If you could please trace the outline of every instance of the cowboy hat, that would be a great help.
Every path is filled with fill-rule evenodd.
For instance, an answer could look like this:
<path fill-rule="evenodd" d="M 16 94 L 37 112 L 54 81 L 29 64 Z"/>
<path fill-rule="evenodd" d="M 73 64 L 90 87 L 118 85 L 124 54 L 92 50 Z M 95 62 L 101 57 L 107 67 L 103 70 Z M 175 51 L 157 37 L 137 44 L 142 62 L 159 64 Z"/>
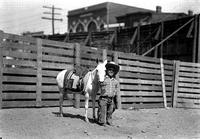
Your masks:
<path fill-rule="evenodd" d="M 109 62 L 105 65 L 106 69 L 113 69 L 116 75 L 119 71 L 119 66 L 114 62 Z"/>

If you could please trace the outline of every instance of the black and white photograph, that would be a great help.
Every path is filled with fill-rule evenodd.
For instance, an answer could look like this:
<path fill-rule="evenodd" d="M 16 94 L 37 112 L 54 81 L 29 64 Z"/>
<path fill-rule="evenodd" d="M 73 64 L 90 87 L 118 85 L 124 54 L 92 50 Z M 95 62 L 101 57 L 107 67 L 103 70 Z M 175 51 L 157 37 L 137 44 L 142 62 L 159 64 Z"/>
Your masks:
<path fill-rule="evenodd" d="M 0 139 L 200 139 L 200 0 L 71 0 L 0 0 L 0 121 Z"/>

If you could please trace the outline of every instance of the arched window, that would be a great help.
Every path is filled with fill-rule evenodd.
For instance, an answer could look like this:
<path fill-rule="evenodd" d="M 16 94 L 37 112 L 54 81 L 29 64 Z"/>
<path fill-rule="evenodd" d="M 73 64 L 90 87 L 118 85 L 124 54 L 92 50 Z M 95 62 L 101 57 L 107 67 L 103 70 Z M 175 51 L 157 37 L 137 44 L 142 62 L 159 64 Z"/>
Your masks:
<path fill-rule="evenodd" d="M 76 32 L 84 32 L 84 28 L 82 24 L 80 23 L 79 23 L 76 29 Z"/>
<path fill-rule="evenodd" d="M 89 23 L 88 28 L 88 32 L 92 32 L 97 31 L 97 27 L 95 23 L 93 21 Z"/>

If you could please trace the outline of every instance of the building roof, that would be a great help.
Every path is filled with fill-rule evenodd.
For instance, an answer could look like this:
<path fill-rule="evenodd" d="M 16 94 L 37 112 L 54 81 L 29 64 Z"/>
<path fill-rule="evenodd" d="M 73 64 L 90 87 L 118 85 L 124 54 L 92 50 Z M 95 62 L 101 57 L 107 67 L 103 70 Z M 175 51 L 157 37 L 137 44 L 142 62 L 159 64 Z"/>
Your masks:
<path fill-rule="evenodd" d="M 154 23 L 165 21 L 170 20 L 175 20 L 181 18 L 188 16 L 187 15 L 183 13 L 156 13 L 152 14 L 152 17 L 151 22 Z"/>
<path fill-rule="evenodd" d="M 162 13 L 158 13 L 155 11 L 152 11 L 148 12 L 138 12 L 125 14 L 121 16 L 116 17 L 118 18 L 118 19 L 132 16 L 137 15 L 145 14 L 150 16 L 151 14 L 151 23 L 155 23 L 169 20 L 174 20 L 188 16 L 187 14 L 183 13 L 166 13 L 160 12 Z M 145 20 L 149 20 L 149 18 L 145 18 Z"/>
<path fill-rule="evenodd" d="M 141 8 L 130 6 L 120 4 L 112 3 L 108 3 L 109 5 L 109 12 L 110 10 L 109 17 L 110 15 L 109 22 L 110 24 L 114 23 L 118 22 L 117 21 L 116 17 L 121 16 L 125 14 L 140 12 L 153 12 L 152 10 Z"/>
<path fill-rule="evenodd" d="M 117 22 L 116 17 L 124 15 L 129 13 L 140 12 L 153 12 L 152 10 L 141 8 L 130 6 L 122 4 L 119 4 L 111 2 L 106 2 L 102 3 L 86 7 L 73 10 L 69 11 L 68 12 L 68 16 L 72 16 L 80 14 L 84 14 L 90 12 L 106 8 L 109 16 L 109 22 L 110 24 L 115 23 Z"/>

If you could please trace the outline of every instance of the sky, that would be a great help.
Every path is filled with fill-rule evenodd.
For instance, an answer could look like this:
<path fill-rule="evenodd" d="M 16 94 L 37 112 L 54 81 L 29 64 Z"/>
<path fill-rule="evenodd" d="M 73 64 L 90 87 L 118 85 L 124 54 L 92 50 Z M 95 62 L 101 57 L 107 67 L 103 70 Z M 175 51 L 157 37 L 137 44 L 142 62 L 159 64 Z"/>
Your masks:
<path fill-rule="evenodd" d="M 55 18 L 62 18 L 63 20 L 62 22 L 58 21 L 55 21 L 55 33 L 63 33 L 67 32 L 67 14 L 69 10 L 73 10 L 105 2 L 112 2 L 146 9 L 155 10 L 156 6 L 162 6 L 162 12 L 169 12 L 178 13 L 176 12 L 187 13 L 191 9 L 195 15 L 200 13 L 200 0 L 108 0 L 52 0 L 0 0 L 0 10 L 1 8 L 0 17 L 0 30 L 4 31 L 5 33 L 20 34 L 27 31 L 31 32 L 44 31 L 45 34 L 52 34 L 52 25 L 50 20 L 45 20 L 40 17 L 52 17 L 49 15 L 42 12 L 52 12 L 47 8 L 43 8 L 43 6 L 47 6 L 51 7 L 53 4 L 55 8 L 60 8 L 63 10 L 55 10 L 56 13 L 60 13 L 62 15 L 56 15 Z"/>

